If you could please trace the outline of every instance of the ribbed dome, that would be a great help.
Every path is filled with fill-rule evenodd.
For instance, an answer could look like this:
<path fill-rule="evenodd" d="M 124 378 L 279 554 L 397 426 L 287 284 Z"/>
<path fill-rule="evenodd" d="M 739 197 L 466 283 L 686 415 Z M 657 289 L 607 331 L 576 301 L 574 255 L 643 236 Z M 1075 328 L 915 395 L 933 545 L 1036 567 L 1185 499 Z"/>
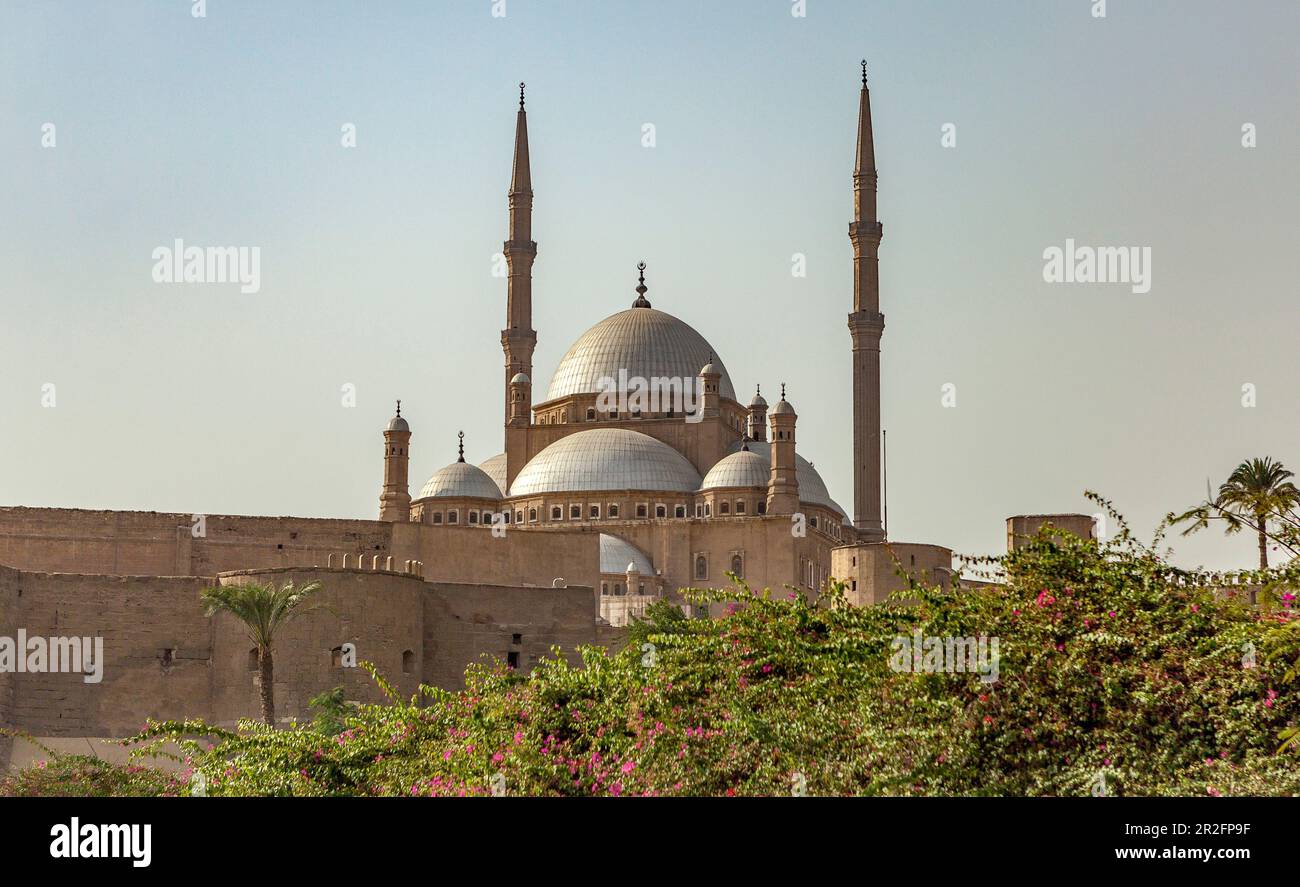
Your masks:
<path fill-rule="evenodd" d="M 396 416 L 391 419 L 387 426 L 387 431 L 409 432 L 410 428 L 406 419 L 400 416 Z"/>
<path fill-rule="evenodd" d="M 626 572 L 629 565 L 634 564 L 641 576 L 654 576 L 654 570 L 650 560 L 644 553 L 630 543 L 616 536 L 601 533 L 599 537 L 600 557 L 600 572 L 622 574 Z"/>
<path fill-rule="evenodd" d="M 506 454 L 502 453 L 492 457 L 478 466 L 493 480 L 500 490 L 502 495 L 506 495 Z"/>
<path fill-rule="evenodd" d="M 799 496 L 801 501 L 824 506 L 844 516 L 846 512 L 831 498 L 824 481 L 812 465 L 803 457 L 796 452 L 796 475 L 799 486 Z M 759 457 L 766 469 L 770 472 L 770 445 L 750 443 L 751 453 Z M 733 453 L 715 465 L 714 469 L 733 456 L 742 454 L 740 442 L 732 446 Z M 761 484 L 766 485 L 769 479 L 765 476 Z M 714 474 L 712 469 L 708 475 Z"/>
<path fill-rule="evenodd" d="M 544 449 L 525 465 L 509 489 L 511 497 L 544 493 L 607 490 L 631 490 L 677 492 L 693 492 L 702 480 L 689 461 L 667 444 L 641 433 L 624 429 L 607 428 L 582 431 L 567 435 Z"/>
<path fill-rule="evenodd" d="M 758 487 L 767 485 L 770 477 L 770 464 L 769 457 L 750 450 L 732 453 L 722 459 L 711 468 L 705 477 L 701 486 L 702 490 L 743 487 Z"/>
<path fill-rule="evenodd" d="M 561 360 L 551 380 L 546 400 L 601 391 L 600 381 L 603 376 L 618 381 L 620 369 L 630 377 L 640 377 L 649 380 L 655 377 L 680 378 L 698 395 L 698 372 L 711 361 L 720 375 L 720 394 L 735 401 L 735 393 L 725 367 L 707 341 L 689 325 L 672 315 L 650 308 L 631 308 L 608 317 L 585 332 L 570 348 Z"/>
<path fill-rule="evenodd" d="M 422 489 L 418 498 L 422 499 L 432 497 L 467 497 L 498 500 L 502 498 L 501 492 L 495 481 L 482 469 L 464 462 L 457 462 L 440 469 L 431 476 Z"/>

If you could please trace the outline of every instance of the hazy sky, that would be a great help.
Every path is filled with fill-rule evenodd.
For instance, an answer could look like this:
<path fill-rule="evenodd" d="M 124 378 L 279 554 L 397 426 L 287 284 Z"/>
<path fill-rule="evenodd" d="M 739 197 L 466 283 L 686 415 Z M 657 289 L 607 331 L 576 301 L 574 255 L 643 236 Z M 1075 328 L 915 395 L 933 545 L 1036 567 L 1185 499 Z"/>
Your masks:
<path fill-rule="evenodd" d="M 459 428 L 476 463 L 502 450 L 501 346 L 506 289 L 491 267 L 504 236 L 518 81 L 527 80 L 534 191 L 536 369 L 538 397 L 567 346 L 592 323 L 629 306 L 642 258 L 654 306 L 691 322 L 722 355 L 743 398 L 761 381 L 770 398 L 785 381 L 799 417 L 799 444 L 843 506 L 851 504 L 850 255 L 851 174 L 860 58 L 869 58 L 880 183 L 884 427 L 888 428 L 890 537 L 980 553 L 1001 550 L 1008 514 L 1092 510 L 1083 489 L 1108 495 L 1144 535 L 1167 510 L 1191 505 L 1245 457 L 1271 455 L 1300 470 L 1300 244 L 1296 66 L 1300 3 L 1110 0 L 1104 20 L 1092 17 L 1093 0 L 808 2 L 800 19 L 788 1 L 507 0 L 505 17 L 492 17 L 493 0 L 386 2 L 208 0 L 206 18 L 193 18 L 190 0 L 95 3 L 1 0 L 0 34 L 0 505 L 376 518 L 384 425 L 398 396 L 412 425 L 412 488 L 455 456 Z M 260 247 L 262 287 L 154 284 L 152 251 L 179 238 L 190 244 Z M 1150 247 L 1153 286 L 1046 284 L 1042 251 L 1069 238 L 1082 245 Z M 1252 565 L 1253 541 L 1208 534 L 1176 542 L 1182 564 Z M 791 276 L 792 254 L 807 255 L 807 277 Z M 345 123 L 356 124 L 357 148 L 340 146 Z M 1257 148 L 1242 147 L 1243 124 L 1255 125 Z M 356 385 L 356 408 L 340 405 L 345 383 Z M 943 124 L 956 125 L 956 147 L 941 146 Z M 644 123 L 656 126 L 656 147 L 641 146 Z M 956 386 L 956 408 L 940 404 L 944 384 Z M 43 124 L 55 124 L 56 147 L 42 147 Z M 1245 383 L 1256 385 L 1256 407 L 1242 407 Z M 55 384 L 56 407 L 41 406 L 45 384 Z"/>

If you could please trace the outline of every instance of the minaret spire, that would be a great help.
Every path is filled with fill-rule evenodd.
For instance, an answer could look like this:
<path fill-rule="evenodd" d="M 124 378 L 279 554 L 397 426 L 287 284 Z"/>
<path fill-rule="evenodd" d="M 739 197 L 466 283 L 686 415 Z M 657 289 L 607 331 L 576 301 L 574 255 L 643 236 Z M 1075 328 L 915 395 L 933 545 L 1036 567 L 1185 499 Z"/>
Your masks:
<path fill-rule="evenodd" d="M 854 279 L 853 305 L 848 321 L 852 339 L 853 363 L 854 524 L 864 541 L 875 542 L 884 540 L 882 520 L 880 381 L 880 343 L 884 327 L 884 317 L 880 310 L 878 251 L 884 230 L 877 217 L 877 179 L 866 63 L 863 59 L 853 183 L 854 213 L 848 232 L 853 247 Z"/>
<path fill-rule="evenodd" d="M 533 373 L 532 359 L 536 341 L 536 333 L 532 326 L 532 268 L 538 245 L 532 240 L 531 223 L 533 203 L 527 123 L 524 92 L 525 84 L 521 82 L 514 148 L 512 178 L 508 196 L 509 218 L 509 233 L 503 251 L 508 267 L 507 323 L 501 337 L 505 360 L 503 393 L 505 422 L 509 424 L 511 412 L 510 381 L 521 373 L 531 380 Z"/>

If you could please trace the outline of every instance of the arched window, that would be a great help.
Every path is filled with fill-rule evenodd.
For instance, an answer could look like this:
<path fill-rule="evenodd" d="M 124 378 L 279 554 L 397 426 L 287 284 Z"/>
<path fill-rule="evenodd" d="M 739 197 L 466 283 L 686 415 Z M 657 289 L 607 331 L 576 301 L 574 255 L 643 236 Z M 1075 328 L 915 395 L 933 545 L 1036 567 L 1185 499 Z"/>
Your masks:
<path fill-rule="evenodd" d="M 661 504 L 656 504 L 655 514 L 656 518 L 666 518 L 667 514 L 667 510 L 665 505 Z"/>
<path fill-rule="evenodd" d="M 534 507 L 529 509 L 529 522 L 537 522 L 537 509 Z"/>
<path fill-rule="evenodd" d="M 432 524 L 443 524 L 443 516 L 441 512 L 434 512 L 432 515 Z"/>
<path fill-rule="evenodd" d="M 737 554 L 732 556 L 731 563 L 731 572 L 738 577 L 743 578 L 743 560 L 741 556 Z"/>
<path fill-rule="evenodd" d="M 616 503 L 609 503 L 607 513 L 610 519 L 619 518 L 619 505 Z"/>
<path fill-rule="evenodd" d="M 412 674 L 414 670 L 415 659 L 413 651 L 408 649 L 402 653 L 402 669 L 404 674 Z"/>
<path fill-rule="evenodd" d="M 596 411 L 592 408 L 588 408 L 586 412 L 586 417 L 587 421 L 596 421 Z"/>
<path fill-rule="evenodd" d="M 559 506 L 552 506 L 551 511 L 551 520 L 559 521 L 563 519 L 563 509 Z"/>
<path fill-rule="evenodd" d="M 468 524 L 474 525 L 478 523 L 478 516 L 477 512 L 469 511 L 468 514 Z"/>
<path fill-rule="evenodd" d="M 728 501 L 722 501 L 719 506 L 720 510 L 720 514 L 730 514 L 730 507 Z"/>
<path fill-rule="evenodd" d="M 703 555 L 697 555 L 695 562 L 695 579 L 707 579 L 708 575 L 708 566 L 706 557 Z"/>
<path fill-rule="evenodd" d="M 765 515 L 767 508 L 765 500 L 761 500 L 757 503 L 756 510 L 759 515 Z"/>

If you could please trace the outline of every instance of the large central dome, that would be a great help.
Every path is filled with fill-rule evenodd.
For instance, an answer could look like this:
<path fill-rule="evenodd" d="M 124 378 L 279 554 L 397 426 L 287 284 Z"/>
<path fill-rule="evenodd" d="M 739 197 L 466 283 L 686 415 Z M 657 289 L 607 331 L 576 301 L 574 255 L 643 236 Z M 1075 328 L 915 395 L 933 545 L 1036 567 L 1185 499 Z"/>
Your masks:
<path fill-rule="evenodd" d="M 546 400 L 601 392 L 601 378 L 617 380 L 622 369 L 628 377 L 654 378 L 661 377 L 682 379 L 697 391 L 699 370 L 711 361 L 720 372 L 720 394 L 735 401 L 735 393 L 725 366 L 707 341 L 689 325 L 672 315 L 647 307 L 633 307 L 602 320 L 583 334 L 570 348 L 561 360 L 551 380 Z"/>

